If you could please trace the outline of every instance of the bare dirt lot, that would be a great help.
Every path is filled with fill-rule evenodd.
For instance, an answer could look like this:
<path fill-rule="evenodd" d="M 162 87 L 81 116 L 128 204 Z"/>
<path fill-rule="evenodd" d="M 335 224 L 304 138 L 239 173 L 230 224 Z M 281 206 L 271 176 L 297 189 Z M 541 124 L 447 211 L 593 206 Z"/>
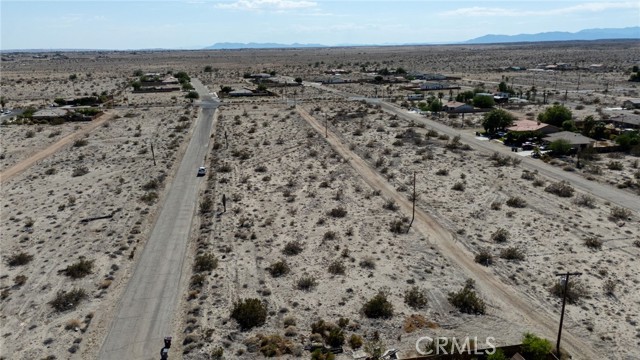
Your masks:
<path fill-rule="evenodd" d="M 248 359 L 277 355 L 293 359 L 311 357 L 306 345 L 344 346 L 346 360 L 352 351 L 394 348 L 409 356 L 420 336 L 494 337 L 497 345 L 518 344 L 528 330 L 553 341 L 561 300 L 549 290 L 557 284 L 556 272 L 577 271 L 583 275 L 571 279 L 582 296 L 566 308 L 564 342 L 576 358 L 639 358 L 640 218 L 596 195 L 586 193 L 527 169 L 516 156 L 495 156 L 417 122 L 387 113 L 377 105 L 351 99 L 351 95 L 374 96 L 383 86 L 364 83 L 328 86 L 334 91 L 311 85 L 274 89 L 275 96 L 222 99 L 208 173 L 190 243 L 193 272 L 176 316 L 172 356 L 196 359 L 224 357 Z M 187 71 L 215 91 L 256 87 L 244 78 L 245 73 L 269 72 L 306 81 L 323 76 L 326 69 L 346 68 L 355 78 L 360 71 L 386 67 L 458 76 L 462 91 L 482 86 L 491 91 L 505 77 L 524 90 L 550 91 L 550 100 L 566 103 L 578 118 L 602 116 L 602 106 L 620 106 L 625 98 L 638 97 L 635 85 L 626 81 L 630 67 L 640 54 L 638 42 L 596 42 L 587 47 L 575 44 L 214 51 L 208 52 L 76 53 L 67 60 L 32 60 L 28 56 L 3 66 L 2 92 L 16 94 L 8 100 L 10 109 L 50 103 L 54 98 L 105 92 L 115 95 L 105 123 L 45 158 L 2 184 L 2 260 L 1 270 L 2 354 L 6 358 L 95 358 L 114 310 L 146 239 L 196 112 L 183 93 L 133 94 L 127 86 L 136 68 L 151 72 Z M 2 172 L 88 124 L 2 126 Z M 614 153 L 590 161 L 599 171 L 569 170 L 637 198 L 637 157 Z M 533 67 L 542 62 L 606 63 L 605 72 L 509 72 L 498 69 L 509 66 Z M 473 290 L 485 303 L 484 315 L 461 313 L 449 300 L 450 294 L 463 288 L 468 278 L 477 279 Z M 238 303 L 258 298 L 250 318 L 264 320 L 244 328 L 231 313 Z M 433 117 L 470 135 L 479 129 L 480 114 L 464 118 Z M 383 85 L 387 101 L 400 107 L 410 92 L 395 84 Z M 85 299 L 62 301 L 58 312 L 50 303 L 57 295 L 82 288 Z M 535 118 L 548 104 L 530 104 L 512 111 L 521 118 Z M 421 215 L 407 233 L 415 173 L 416 205 Z M 544 166 L 575 167 L 572 159 L 566 157 Z M 372 299 L 382 306 L 382 316 L 364 305 Z M 81 219 L 113 214 L 112 218 L 82 223 Z M 157 164 L 154 168 L 149 145 L 153 141 Z M 332 142 L 325 139 L 325 123 Z"/>

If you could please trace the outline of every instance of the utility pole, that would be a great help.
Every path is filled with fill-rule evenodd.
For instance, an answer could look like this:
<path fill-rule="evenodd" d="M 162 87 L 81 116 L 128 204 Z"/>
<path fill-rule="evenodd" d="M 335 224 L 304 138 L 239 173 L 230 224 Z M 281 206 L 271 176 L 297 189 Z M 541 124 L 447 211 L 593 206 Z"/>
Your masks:
<path fill-rule="evenodd" d="M 560 355 L 560 345 L 562 329 L 564 315 L 566 300 L 569 278 L 571 276 L 579 276 L 583 274 L 579 272 L 575 272 L 571 273 L 567 272 L 568 273 L 556 273 L 555 276 L 564 276 L 563 298 L 559 328 L 558 333 L 556 348 L 556 353 L 559 358 Z"/>
<path fill-rule="evenodd" d="M 152 155 L 154 166 L 156 166 L 156 161 L 154 151 L 153 144 L 151 141 L 150 146 L 150 147 Z"/>
<path fill-rule="evenodd" d="M 412 204 L 413 202 L 412 211 L 412 218 L 410 223 L 407 229 L 407 233 L 408 233 L 411 227 L 415 217 L 415 212 L 416 192 L 416 174 L 414 171 L 413 182 L 413 189 Z"/>

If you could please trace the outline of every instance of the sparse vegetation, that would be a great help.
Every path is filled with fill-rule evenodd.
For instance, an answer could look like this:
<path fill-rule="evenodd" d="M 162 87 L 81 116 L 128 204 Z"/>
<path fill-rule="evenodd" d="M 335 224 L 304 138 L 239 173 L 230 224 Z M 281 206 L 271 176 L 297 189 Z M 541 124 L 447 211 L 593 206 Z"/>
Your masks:
<path fill-rule="evenodd" d="M 522 198 L 517 196 L 509 198 L 506 202 L 506 205 L 513 208 L 522 208 L 526 207 L 526 201 Z"/>
<path fill-rule="evenodd" d="M 7 259 L 7 264 L 10 266 L 20 266 L 25 265 L 32 261 L 34 256 L 25 252 L 20 252 L 9 256 Z"/>
<path fill-rule="evenodd" d="M 242 331 L 245 331 L 255 327 L 263 325 L 265 323 L 267 316 L 267 308 L 259 299 L 253 298 L 246 299 L 242 299 L 234 304 L 230 317 L 237 321 Z"/>
<path fill-rule="evenodd" d="M 507 247 L 500 252 L 500 258 L 507 260 L 519 261 L 523 261 L 525 259 L 525 255 L 523 250 L 517 247 Z"/>
<path fill-rule="evenodd" d="M 553 183 L 549 185 L 545 188 L 545 191 L 556 195 L 560 197 L 572 197 L 574 193 L 574 189 L 568 183 L 564 181 L 560 181 L 560 182 Z"/>
<path fill-rule="evenodd" d="M 62 271 L 65 275 L 74 279 L 78 279 L 86 276 L 92 273 L 93 261 L 88 260 L 84 259 L 80 259 L 80 260 L 73 264 L 69 266 Z"/>
<path fill-rule="evenodd" d="M 62 290 L 57 292 L 55 298 L 51 301 L 49 303 L 56 311 L 61 312 L 74 309 L 78 306 L 81 301 L 87 297 L 85 290 L 80 288 L 75 288 L 69 291 L 64 291 Z"/>
<path fill-rule="evenodd" d="M 509 240 L 510 234 L 507 230 L 503 228 L 499 228 L 491 235 L 491 239 L 495 242 L 501 243 L 505 242 Z"/>
<path fill-rule="evenodd" d="M 217 268 L 218 264 L 218 260 L 216 256 L 211 253 L 206 253 L 208 254 L 203 254 L 196 257 L 193 268 L 194 272 L 208 272 L 213 270 Z"/>
<path fill-rule="evenodd" d="M 404 296 L 404 302 L 409 306 L 415 309 L 421 309 L 427 306 L 427 299 L 425 291 L 416 286 L 415 286 L 410 289 L 406 290 Z"/>
<path fill-rule="evenodd" d="M 486 310 L 485 302 L 475 293 L 475 282 L 469 278 L 462 289 L 457 292 L 450 292 L 448 295 L 448 301 L 461 312 L 471 314 L 484 314 Z"/>
<path fill-rule="evenodd" d="M 290 272 L 290 268 L 286 261 L 286 260 L 283 259 L 270 265 L 267 269 L 273 278 L 283 276 L 289 273 Z"/>
<path fill-rule="evenodd" d="M 578 303 L 580 299 L 584 297 L 588 294 L 587 290 L 585 286 L 580 279 L 571 279 L 567 286 L 567 295 L 566 293 L 567 303 L 574 304 Z M 564 289 L 564 285 L 561 281 L 557 281 L 550 287 L 550 293 L 561 299 L 563 296 Z"/>
<path fill-rule="evenodd" d="M 283 250 L 283 254 L 292 256 L 300 253 L 303 251 L 303 247 L 301 243 L 298 241 L 291 241 L 286 244 Z"/>
<path fill-rule="evenodd" d="M 383 291 L 380 291 L 372 298 L 364 304 L 361 310 L 364 315 L 369 318 L 383 318 L 387 319 L 392 317 L 394 313 L 393 305 L 387 298 L 387 293 Z"/>

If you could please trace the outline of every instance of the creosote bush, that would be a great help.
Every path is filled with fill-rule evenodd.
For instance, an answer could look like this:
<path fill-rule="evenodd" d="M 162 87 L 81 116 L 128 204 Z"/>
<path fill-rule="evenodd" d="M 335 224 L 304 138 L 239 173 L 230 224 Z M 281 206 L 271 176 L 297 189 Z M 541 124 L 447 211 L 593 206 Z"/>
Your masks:
<path fill-rule="evenodd" d="M 523 251 L 519 248 L 515 247 L 510 247 L 503 249 L 500 253 L 500 258 L 507 260 L 520 261 L 524 260 L 525 259 L 525 255 Z"/>
<path fill-rule="evenodd" d="M 491 240 L 500 243 L 506 242 L 509 238 L 510 234 L 507 230 L 503 228 L 498 228 L 491 236 Z"/>
<path fill-rule="evenodd" d="M 586 194 L 579 194 L 573 201 L 573 203 L 579 206 L 585 207 L 588 208 L 595 208 L 595 198 Z"/>
<path fill-rule="evenodd" d="M 72 172 L 72 177 L 77 177 L 82 176 L 90 172 L 86 166 L 77 166 L 79 167 L 75 167 Z"/>
<path fill-rule="evenodd" d="M 449 302 L 459 310 L 464 313 L 473 314 L 484 314 L 486 310 L 485 302 L 480 298 L 478 296 L 475 291 L 475 283 L 472 279 L 468 279 L 462 289 L 457 292 L 450 292 L 448 295 Z"/>
<path fill-rule="evenodd" d="M 338 260 L 334 260 L 327 268 L 328 272 L 334 275 L 344 275 L 346 270 L 346 268 L 342 261 Z"/>
<path fill-rule="evenodd" d="M 286 255 L 296 255 L 302 252 L 303 250 L 302 244 L 298 241 L 291 241 L 286 244 L 282 252 Z"/>
<path fill-rule="evenodd" d="M 7 264 L 10 266 L 20 266 L 28 264 L 33 258 L 33 255 L 29 254 L 25 252 L 21 252 L 9 256 L 7 259 Z"/>
<path fill-rule="evenodd" d="M 522 208 L 526 207 L 526 201 L 520 197 L 517 196 L 509 198 L 506 202 L 506 205 L 510 207 L 517 208 Z"/>
<path fill-rule="evenodd" d="M 85 290 L 80 288 L 76 288 L 69 291 L 65 291 L 61 290 L 57 292 L 55 298 L 49 303 L 56 311 L 60 312 L 70 310 L 76 308 L 80 301 L 87 297 Z"/>
<path fill-rule="evenodd" d="M 343 207 L 337 207 L 339 208 L 335 208 L 329 211 L 328 215 L 333 217 L 336 218 L 341 218 L 346 216 L 347 212 Z"/>
<path fill-rule="evenodd" d="M 387 294 L 383 291 L 381 291 L 372 298 L 364 304 L 361 310 L 364 315 L 369 318 L 390 318 L 393 316 L 394 312 L 392 303 L 387 299 Z"/>
<path fill-rule="evenodd" d="M 246 299 L 242 299 L 234 304 L 231 314 L 231 318 L 235 319 L 240 326 L 241 330 L 248 330 L 254 327 L 260 326 L 265 323 L 267 316 L 267 308 L 259 299 L 253 298 Z"/>
<path fill-rule="evenodd" d="M 567 286 L 567 303 L 574 304 L 579 302 L 579 300 L 588 294 L 585 286 L 580 279 L 574 279 L 572 278 L 569 282 Z M 551 286 L 550 291 L 551 293 L 560 299 L 562 299 L 564 290 L 564 285 L 561 281 L 557 281 Z"/>
<path fill-rule="evenodd" d="M 86 276 L 92 273 L 93 261 L 86 260 L 81 258 L 79 261 L 69 266 L 62 271 L 65 275 L 74 279 L 78 279 Z"/>
<path fill-rule="evenodd" d="M 286 260 L 283 259 L 270 265 L 267 269 L 273 278 L 283 276 L 289 273 L 290 272 L 290 268 L 286 261 Z"/>
<path fill-rule="evenodd" d="M 632 212 L 628 209 L 620 207 L 613 207 L 610 212 L 610 217 L 609 215 L 610 220 L 614 221 L 627 220 L 631 217 Z"/>
<path fill-rule="evenodd" d="M 556 195 L 562 197 L 572 197 L 574 193 L 574 189 L 566 182 L 565 181 L 561 181 L 559 182 L 553 183 L 549 185 L 545 188 L 545 191 Z"/>
<path fill-rule="evenodd" d="M 589 237 L 584 240 L 585 247 L 586 246 L 595 250 L 600 250 L 602 247 L 603 241 L 596 237 Z"/>
<path fill-rule="evenodd" d="M 203 254 L 196 257 L 193 267 L 194 272 L 207 272 L 216 269 L 218 265 L 218 260 L 215 255 L 211 253 L 206 253 L 208 254 Z"/>
<path fill-rule="evenodd" d="M 485 266 L 488 266 L 493 264 L 493 256 L 488 248 L 482 248 L 478 254 L 476 254 L 475 259 L 476 262 Z"/>
<path fill-rule="evenodd" d="M 315 278 L 311 276 L 304 276 L 299 279 L 298 280 L 296 284 L 297 289 L 305 291 L 311 291 L 317 284 L 317 282 Z"/>
<path fill-rule="evenodd" d="M 427 306 L 427 299 L 425 291 L 421 289 L 417 286 L 415 286 L 410 289 L 405 291 L 404 298 L 404 302 L 409 306 L 415 309 L 421 309 Z"/>

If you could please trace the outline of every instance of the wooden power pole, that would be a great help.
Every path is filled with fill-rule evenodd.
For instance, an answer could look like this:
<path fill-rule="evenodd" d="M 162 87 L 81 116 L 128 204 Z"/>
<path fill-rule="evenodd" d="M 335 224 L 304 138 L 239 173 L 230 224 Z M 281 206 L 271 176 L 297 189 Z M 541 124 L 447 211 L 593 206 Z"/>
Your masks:
<path fill-rule="evenodd" d="M 559 327 L 556 348 L 556 353 L 559 358 L 560 356 L 560 345 L 563 322 L 567 294 L 569 279 L 570 276 L 579 276 L 583 273 L 577 272 L 570 273 L 569 272 L 565 273 L 556 273 L 556 276 L 564 276 L 563 293 L 563 298 L 562 305 L 560 322 Z"/>
<path fill-rule="evenodd" d="M 416 174 L 414 171 L 413 178 L 413 184 L 412 209 L 412 218 L 410 223 L 407 229 L 407 233 L 408 233 L 411 227 L 415 217 L 415 212 L 416 192 Z"/>

